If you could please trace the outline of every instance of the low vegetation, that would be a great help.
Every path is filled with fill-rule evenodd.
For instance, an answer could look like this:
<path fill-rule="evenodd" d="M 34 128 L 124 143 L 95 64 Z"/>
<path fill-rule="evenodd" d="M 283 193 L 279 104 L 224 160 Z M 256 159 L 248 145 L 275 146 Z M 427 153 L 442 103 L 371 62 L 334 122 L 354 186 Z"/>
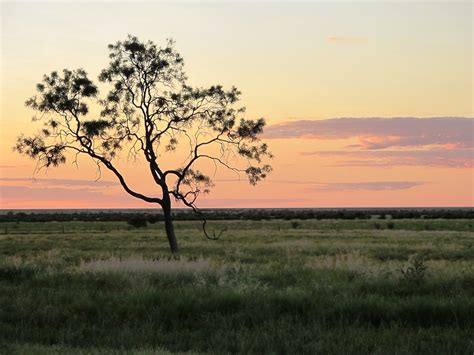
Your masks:
<path fill-rule="evenodd" d="M 360 208 L 348 209 L 316 209 L 307 208 L 303 209 L 201 209 L 207 220 L 291 220 L 297 219 L 301 220 L 314 219 L 322 220 L 327 219 L 341 219 L 345 220 L 366 219 L 384 220 L 393 219 L 474 219 L 474 210 L 469 208 L 376 208 L 364 209 Z M 156 209 L 104 210 L 51 210 L 43 212 L 39 210 L 31 211 L 0 211 L 0 222 L 14 222 L 19 221 L 34 222 L 69 221 L 73 220 L 82 221 L 128 221 L 132 219 L 148 220 L 151 224 L 163 220 L 163 215 L 161 211 Z M 187 209 L 173 209 L 173 219 L 182 221 L 195 220 L 201 220 L 202 217 Z"/>
<path fill-rule="evenodd" d="M 2 222 L 0 232 L 0 353 L 73 354 L 180 353 L 238 353 L 409 354 L 472 354 L 474 350 L 474 238 L 471 219 L 397 219 L 390 228 L 391 219 L 354 220 L 315 219 L 235 220 L 212 221 L 209 225 L 217 230 L 227 227 L 228 231 L 217 241 L 203 240 L 199 221 L 181 221 L 176 223 L 176 231 L 182 241 L 182 253 L 178 256 L 170 256 L 166 238 L 160 221 L 136 228 L 125 221 Z"/>

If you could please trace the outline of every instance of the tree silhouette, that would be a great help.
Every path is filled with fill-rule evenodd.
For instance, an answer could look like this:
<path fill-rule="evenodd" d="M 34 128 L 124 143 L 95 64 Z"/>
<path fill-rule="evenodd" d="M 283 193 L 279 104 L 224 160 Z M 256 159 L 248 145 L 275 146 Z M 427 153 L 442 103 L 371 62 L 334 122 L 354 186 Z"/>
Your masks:
<path fill-rule="evenodd" d="M 65 69 L 61 74 L 55 71 L 43 77 L 43 82 L 37 85 L 37 95 L 26 101 L 26 105 L 41 113 L 40 118 L 33 118 L 43 122 L 43 128 L 33 137 L 20 136 L 15 147 L 17 151 L 37 160 L 39 168 L 56 166 L 65 163 L 68 151 L 75 156 L 86 155 L 95 161 L 99 170 L 104 167 L 114 174 L 125 191 L 136 198 L 160 206 L 163 211 L 166 232 L 171 251 L 175 253 L 179 250 L 173 227 L 171 210 L 173 198 L 191 208 L 197 213 L 202 213 L 196 206 L 198 196 L 209 191 L 213 184 L 210 177 L 199 170 L 199 164 L 208 161 L 238 173 L 245 173 L 250 183 L 254 185 L 266 176 L 272 168 L 261 160 L 271 155 L 266 144 L 260 142 L 258 136 L 262 131 L 265 124 L 264 119 L 250 120 L 238 117 L 244 113 L 244 108 L 235 107 L 241 93 L 234 87 L 226 91 L 219 85 L 203 88 L 194 88 L 187 85 L 181 56 L 175 50 L 170 39 L 163 49 L 150 42 L 142 42 L 130 34 L 126 40 L 109 45 L 110 61 L 99 77 L 99 81 L 111 86 L 105 98 L 99 99 L 98 87 L 89 78 L 83 69 L 71 70 Z M 150 195 L 139 192 L 128 184 L 123 174 L 117 167 L 117 162 L 126 151 L 129 157 L 142 158 L 157 188 L 157 193 Z M 184 147 L 187 157 L 175 166 L 166 167 L 162 157 Z M 101 113 L 94 118 L 88 118 L 90 102 L 100 105 Z M 206 232 L 206 221 L 203 217 L 203 231 L 207 238 L 216 239 L 222 233 L 210 235 Z"/>

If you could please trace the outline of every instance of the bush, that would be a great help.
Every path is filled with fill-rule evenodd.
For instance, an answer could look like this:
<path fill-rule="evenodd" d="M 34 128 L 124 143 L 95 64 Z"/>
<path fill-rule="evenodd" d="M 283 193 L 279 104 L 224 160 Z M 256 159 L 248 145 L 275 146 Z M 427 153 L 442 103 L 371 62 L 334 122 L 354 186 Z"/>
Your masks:
<path fill-rule="evenodd" d="M 130 219 L 126 222 L 131 226 L 138 228 L 146 227 L 148 222 L 147 223 L 147 219 L 142 217 L 134 217 Z"/>
<path fill-rule="evenodd" d="M 293 229 L 297 229 L 299 226 L 300 225 L 298 221 L 293 221 L 291 222 L 291 226 Z"/>
<path fill-rule="evenodd" d="M 390 229 L 394 229 L 395 225 L 395 223 L 393 222 L 388 222 L 387 224 L 387 228 Z"/>
<path fill-rule="evenodd" d="M 147 222 L 151 224 L 154 224 L 161 221 L 161 216 L 157 215 L 152 215 L 147 218 Z"/>
<path fill-rule="evenodd" d="M 427 267 L 425 264 L 425 260 L 422 256 L 414 255 L 409 260 L 409 266 L 404 269 L 400 270 L 404 279 L 410 282 L 413 282 L 417 284 L 421 284 L 425 280 Z"/>

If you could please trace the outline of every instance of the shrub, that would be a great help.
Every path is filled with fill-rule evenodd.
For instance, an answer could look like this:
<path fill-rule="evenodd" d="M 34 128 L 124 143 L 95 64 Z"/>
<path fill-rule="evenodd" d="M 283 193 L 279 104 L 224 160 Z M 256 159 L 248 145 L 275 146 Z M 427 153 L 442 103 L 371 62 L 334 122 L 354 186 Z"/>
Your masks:
<path fill-rule="evenodd" d="M 299 223 L 298 221 L 292 221 L 291 223 L 291 227 L 294 229 L 298 228 L 300 224 Z"/>
<path fill-rule="evenodd" d="M 425 260 L 422 256 L 414 255 L 409 260 L 409 265 L 405 269 L 401 269 L 402 276 L 406 281 L 413 282 L 417 284 L 421 283 L 425 280 L 427 267 L 425 264 Z"/>
<path fill-rule="evenodd" d="M 153 224 L 161 221 L 161 217 L 158 215 L 152 215 L 147 218 L 147 222 L 151 224 Z"/>
<path fill-rule="evenodd" d="M 147 219 L 142 217 L 133 217 L 127 221 L 128 224 L 133 227 L 138 228 L 146 227 L 147 225 Z"/>

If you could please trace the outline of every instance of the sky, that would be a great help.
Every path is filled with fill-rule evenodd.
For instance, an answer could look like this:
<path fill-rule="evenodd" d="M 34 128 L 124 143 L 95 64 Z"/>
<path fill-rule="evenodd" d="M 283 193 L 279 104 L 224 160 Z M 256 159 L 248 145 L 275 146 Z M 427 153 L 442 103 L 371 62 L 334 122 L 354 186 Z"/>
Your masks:
<path fill-rule="evenodd" d="M 263 137 L 273 152 L 273 171 L 267 180 L 254 187 L 241 176 L 225 171 L 210 172 L 216 184 L 211 193 L 197 202 L 200 207 L 371 207 L 474 206 L 473 31 L 473 6 L 471 2 L 444 1 L 292 2 L 111 2 L 31 2 L 1 2 L 0 208 L 111 208 L 154 207 L 126 195 L 110 174 L 103 170 L 99 181 L 95 164 L 83 157 L 75 166 L 71 159 L 63 166 L 35 172 L 35 162 L 12 151 L 16 138 L 22 133 L 33 133 L 41 127 L 30 120 L 35 113 L 23 103 L 35 93 L 35 87 L 44 74 L 55 70 L 83 68 L 95 79 L 108 62 L 108 44 L 124 39 L 129 33 L 159 44 L 172 37 L 185 61 L 185 69 L 191 85 L 204 87 L 219 83 L 228 88 L 234 85 L 241 91 L 247 119 L 263 117 L 268 121 Z M 157 193 L 141 161 L 130 161 L 123 157 L 118 163 L 133 188 L 151 195 Z"/>

